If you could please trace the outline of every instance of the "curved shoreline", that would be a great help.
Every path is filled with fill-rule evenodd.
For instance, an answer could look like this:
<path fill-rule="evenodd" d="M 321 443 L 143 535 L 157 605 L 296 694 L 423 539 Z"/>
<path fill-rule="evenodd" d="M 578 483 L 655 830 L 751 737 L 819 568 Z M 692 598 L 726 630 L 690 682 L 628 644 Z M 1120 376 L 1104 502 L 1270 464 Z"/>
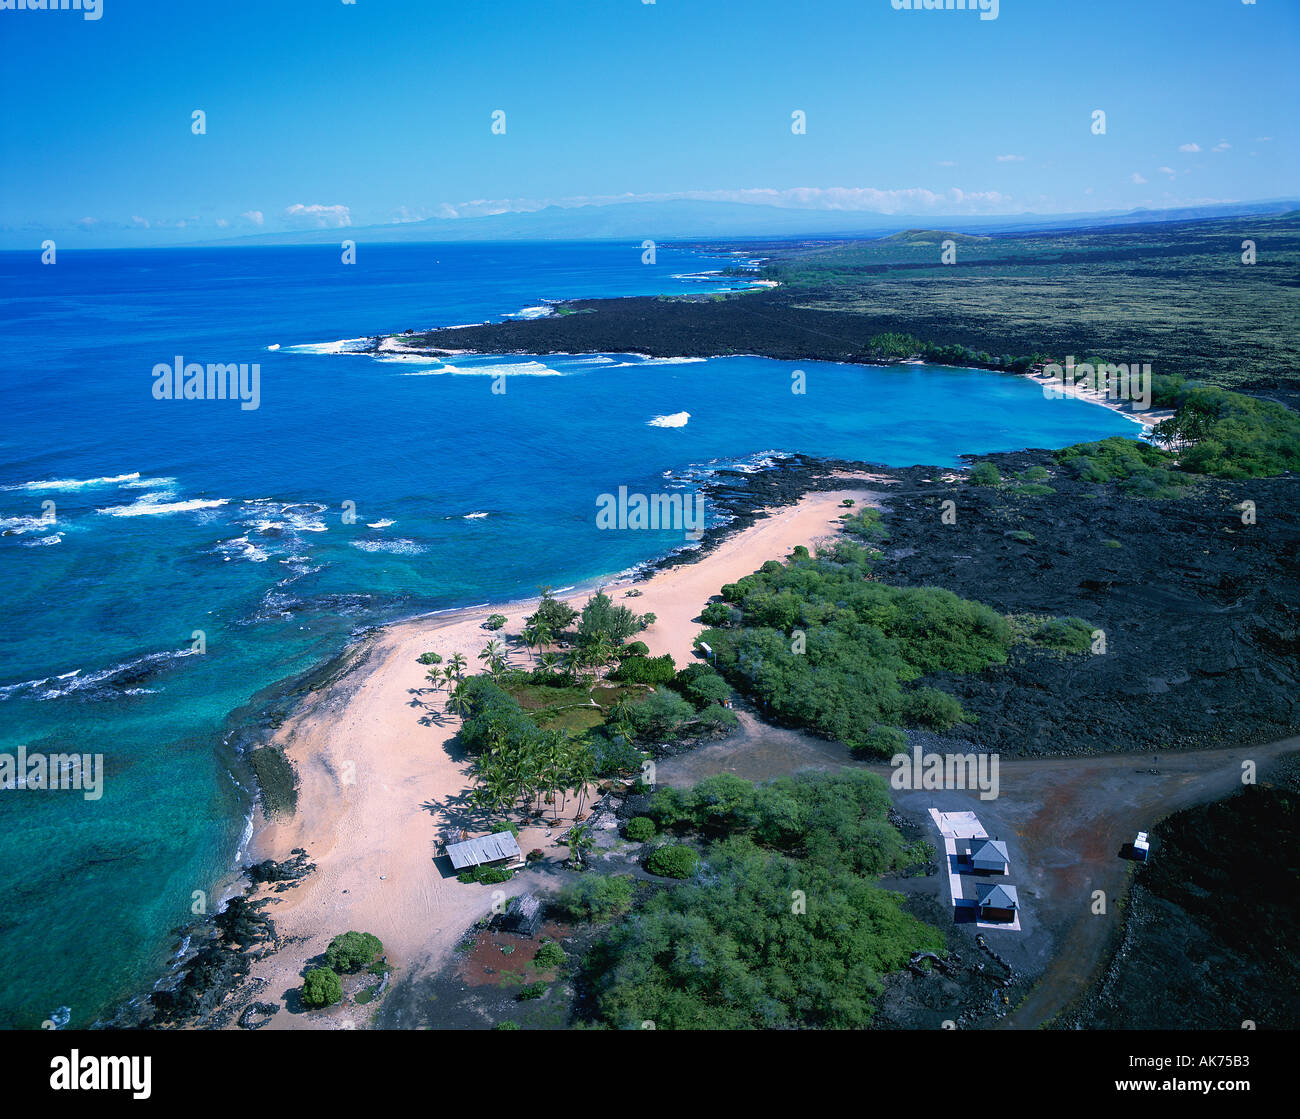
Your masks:
<path fill-rule="evenodd" d="M 439 835 L 473 823 L 464 796 L 471 784 L 469 761 L 454 742 L 459 720 L 442 713 L 442 693 L 429 691 L 417 657 L 422 651 L 463 652 L 473 665 L 477 650 L 492 634 L 480 627 L 490 613 L 506 613 L 514 632 L 536 598 L 393 623 L 372 634 L 347 671 L 326 688 L 305 698 L 271 738 L 295 765 L 299 786 L 297 810 L 291 815 L 267 816 L 259 806 L 251 858 L 287 860 L 295 848 L 304 848 L 317 870 L 284 894 L 258 889 L 253 898 L 274 898 L 268 911 L 283 942 L 278 952 L 254 963 L 251 977 L 270 999 L 285 1000 L 300 986 L 302 969 L 339 933 L 352 929 L 373 932 L 383 940 L 389 960 L 405 973 L 440 962 L 466 928 L 493 905 L 492 890 L 443 877 L 435 859 Z M 863 504 L 875 499 L 879 475 L 841 479 L 844 489 L 811 493 L 731 535 L 693 563 L 676 565 L 637 581 L 636 609 L 656 613 L 656 623 L 640 635 L 655 654 L 670 653 L 679 665 L 690 662 L 700 609 L 721 586 L 751 572 L 765 560 L 835 533 L 845 497 Z M 349 1017 L 350 1006 L 312 1014 L 277 1013 L 269 1028 L 349 1028 L 366 1024 Z M 519 846 L 544 848 L 548 862 L 560 859 L 544 827 L 522 829 Z M 607 583 L 617 600 L 633 580 Z M 560 596 L 580 606 L 587 592 L 576 591 Z M 528 655 L 511 646 L 511 662 L 524 664 Z M 538 872 L 525 872 L 516 879 L 523 889 Z"/>

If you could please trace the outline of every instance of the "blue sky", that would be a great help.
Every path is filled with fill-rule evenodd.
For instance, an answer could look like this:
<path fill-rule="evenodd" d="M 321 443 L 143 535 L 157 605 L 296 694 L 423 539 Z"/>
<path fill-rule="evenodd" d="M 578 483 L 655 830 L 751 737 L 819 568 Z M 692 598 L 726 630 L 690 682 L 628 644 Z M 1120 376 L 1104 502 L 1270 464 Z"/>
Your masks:
<path fill-rule="evenodd" d="M 1 243 L 13 247 L 61 233 L 77 244 L 165 243 L 280 230 L 374 224 L 620 198 L 691 197 L 925 215 L 1079 212 L 1300 195 L 1295 109 L 1300 103 L 1300 4 L 1293 0 L 1001 0 L 995 21 L 960 11 L 894 11 L 890 0 L 656 0 L 464 0 L 230 0 L 220 5 L 158 0 L 103 0 L 102 19 L 86 21 L 80 12 L 0 10 Z M 1105 136 L 1090 131 L 1093 109 L 1107 112 Z M 506 135 L 492 135 L 491 113 L 506 111 Z M 792 111 L 807 113 L 807 134 L 791 133 Z M 206 112 L 206 136 L 190 131 L 194 109 Z"/>

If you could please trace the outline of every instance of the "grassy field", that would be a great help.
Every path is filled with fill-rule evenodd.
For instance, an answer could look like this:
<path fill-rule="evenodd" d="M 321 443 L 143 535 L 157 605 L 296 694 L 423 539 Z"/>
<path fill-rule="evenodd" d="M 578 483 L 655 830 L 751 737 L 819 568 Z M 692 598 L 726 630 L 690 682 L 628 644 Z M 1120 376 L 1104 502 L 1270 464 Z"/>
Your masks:
<path fill-rule="evenodd" d="M 927 342 L 964 345 L 993 354 L 1093 355 L 1115 362 L 1151 362 L 1154 373 L 1179 373 L 1229 388 L 1250 387 L 1252 382 L 1300 380 L 1296 349 L 1300 326 L 1300 212 L 1278 216 L 1225 219 L 988 238 L 956 238 L 956 263 L 940 263 L 942 233 L 915 231 L 876 241 L 771 249 L 763 274 L 782 283 L 781 294 L 791 309 L 842 315 L 845 333 L 855 338 L 901 328 Z M 1255 242 L 1256 264 L 1242 263 L 1242 241 Z"/>

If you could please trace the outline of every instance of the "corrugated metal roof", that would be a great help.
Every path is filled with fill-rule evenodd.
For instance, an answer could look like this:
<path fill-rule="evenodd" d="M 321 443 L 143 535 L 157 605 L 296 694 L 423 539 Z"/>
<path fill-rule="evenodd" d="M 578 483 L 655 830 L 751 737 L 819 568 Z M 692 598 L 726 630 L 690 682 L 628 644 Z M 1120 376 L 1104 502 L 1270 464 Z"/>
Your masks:
<path fill-rule="evenodd" d="M 517 859 L 522 856 L 515 838 L 510 832 L 506 831 L 447 845 L 446 852 L 456 870 L 508 859 Z"/>
<path fill-rule="evenodd" d="M 996 884 L 981 888 L 977 896 L 980 908 L 994 908 L 1014 910 L 1018 908 L 1018 898 L 1016 886 Z"/>

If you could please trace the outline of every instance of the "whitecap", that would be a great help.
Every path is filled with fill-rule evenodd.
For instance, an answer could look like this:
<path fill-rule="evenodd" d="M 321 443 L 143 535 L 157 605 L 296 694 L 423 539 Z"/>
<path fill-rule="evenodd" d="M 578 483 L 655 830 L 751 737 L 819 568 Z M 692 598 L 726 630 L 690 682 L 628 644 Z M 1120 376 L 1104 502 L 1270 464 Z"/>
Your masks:
<path fill-rule="evenodd" d="M 139 472 L 125 474 L 88 479 L 55 479 L 29 482 L 2 487 L 8 491 L 23 490 L 32 491 L 55 490 L 72 490 L 109 485 L 119 485 L 140 479 Z"/>
<path fill-rule="evenodd" d="M 678 428 L 686 426 L 690 418 L 690 412 L 683 411 L 678 413 L 658 416 L 648 421 L 648 425 L 664 428 Z"/>
<path fill-rule="evenodd" d="M 368 523 L 367 527 L 374 529 L 380 529 L 389 527 L 396 523 L 393 519 L 382 519 L 373 523 Z"/>

